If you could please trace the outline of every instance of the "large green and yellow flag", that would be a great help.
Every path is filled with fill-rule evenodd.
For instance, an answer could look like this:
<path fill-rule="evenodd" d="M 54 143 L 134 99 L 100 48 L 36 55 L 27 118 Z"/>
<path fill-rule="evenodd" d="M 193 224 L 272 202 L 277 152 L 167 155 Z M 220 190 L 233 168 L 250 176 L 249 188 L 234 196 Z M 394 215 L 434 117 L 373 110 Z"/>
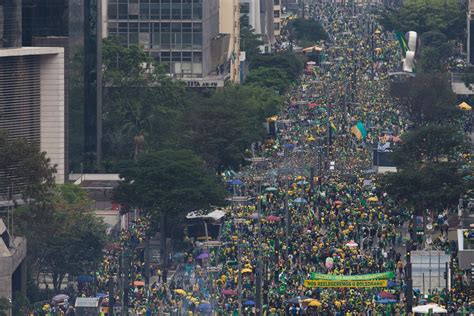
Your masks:
<path fill-rule="evenodd" d="M 365 139 L 367 136 L 367 132 L 365 128 L 363 123 L 359 121 L 358 123 L 351 128 L 351 133 L 355 135 L 358 140 Z"/>

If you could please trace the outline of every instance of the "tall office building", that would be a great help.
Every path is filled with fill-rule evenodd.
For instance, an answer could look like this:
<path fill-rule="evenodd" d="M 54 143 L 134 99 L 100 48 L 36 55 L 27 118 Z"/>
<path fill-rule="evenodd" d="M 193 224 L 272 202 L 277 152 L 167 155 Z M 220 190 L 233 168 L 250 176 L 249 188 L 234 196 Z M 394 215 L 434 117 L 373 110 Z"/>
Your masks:
<path fill-rule="evenodd" d="M 273 29 L 275 37 L 279 36 L 281 31 L 281 16 L 282 12 L 281 7 L 281 0 L 273 0 L 274 5 L 273 6 L 273 18 L 274 16 L 273 25 Z"/>
<path fill-rule="evenodd" d="M 21 15 L 22 9 L 20 0 L 0 2 L 0 26 L 1 41 L 0 54 L 0 129 L 7 131 L 9 139 L 25 138 L 33 146 L 38 146 L 40 150 L 45 151 L 50 159 L 52 164 L 57 166 L 56 181 L 63 184 L 65 178 L 64 123 L 64 49 L 55 47 L 22 47 L 21 32 Z M 6 198 L 8 189 L 21 187 L 24 183 L 23 179 L 14 178 L 0 171 L 1 182 L 0 193 L 0 198 Z"/>
<path fill-rule="evenodd" d="M 272 46 L 275 42 L 274 25 L 274 0 L 240 0 L 240 9 L 241 23 L 245 24 L 251 27 L 256 34 L 260 35 L 261 39 L 264 43 L 262 47 L 262 52 L 268 52 L 272 50 Z"/>
<path fill-rule="evenodd" d="M 101 5 L 106 0 L 23 0 L 22 9 L 22 23 L 23 45 L 32 46 L 63 47 L 66 59 L 65 68 L 65 114 L 66 118 L 65 139 L 66 164 L 67 170 L 79 172 L 80 166 L 95 164 L 100 160 L 101 152 L 101 103 L 102 98 L 101 85 L 101 71 L 97 72 L 101 64 L 101 44 L 102 38 L 101 25 Z M 86 159 L 93 160 L 88 163 Z"/>
<path fill-rule="evenodd" d="M 166 65 L 166 69 L 173 77 L 185 81 L 189 87 L 214 87 L 223 86 L 228 70 L 226 70 L 229 39 L 229 34 L 219 34 L 219 0 L 108 0 L 107 15 L 107 33 L 109 37 L 116 37 L 123 46 L 139 45 L 160 63 Z"/>
<path fill-rule="evenodd" d="M 229 45 L 227 57 L 230 70 L 230 81 L 236 83 L 240 83 L 240 62 L 239 58 L 240 54 L 240 0 L 219 0 L 219 32 L 223 34 L 229 34 Z"/>

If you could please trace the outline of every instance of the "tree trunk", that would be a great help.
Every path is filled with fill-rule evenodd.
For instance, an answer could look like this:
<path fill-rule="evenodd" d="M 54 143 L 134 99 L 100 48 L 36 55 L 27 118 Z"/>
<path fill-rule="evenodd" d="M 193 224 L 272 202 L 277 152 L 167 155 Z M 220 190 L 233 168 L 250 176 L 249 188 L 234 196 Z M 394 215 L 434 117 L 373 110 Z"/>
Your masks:
<path fill-rule="evenodd" d="M 164 211 L 161 211 L 160 218 L 160 239 L 161 239 L 160 243 L 162 258 L 162 264 L 164 268 L 167 264 L 166 242 L 166 216 Z"/>

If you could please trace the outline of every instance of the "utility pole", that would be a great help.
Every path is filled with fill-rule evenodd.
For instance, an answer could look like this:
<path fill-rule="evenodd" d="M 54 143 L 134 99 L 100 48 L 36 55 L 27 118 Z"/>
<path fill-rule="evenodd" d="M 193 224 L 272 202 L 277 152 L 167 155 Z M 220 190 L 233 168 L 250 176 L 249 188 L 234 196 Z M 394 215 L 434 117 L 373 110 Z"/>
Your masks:
<path fill-rule="evenodd" d="M 406 269 L 405 273 L 406 285 L 406 294 L 405 292 L 406 300 L 406 311 L 407 315 L 412 312 L 413 302 L 413 285 L 412 274 L 411 253 L 412 244 L 411 246 L 411 240 L 408 240 L 406 244 Z"/>
<path fill-rule="evenodd" d="M 258 246 L 257 266 L 256 281 L 256 316 L 262 315 L 262 258 L 263 260 L 262 253 L 262 235 L 261 228 L 262 230 L 261 219 L 261 183 L 262 179 L 258 179 L 258 197 L 257 201 L 258 223 L 258 240 L 257 238 Z"/>

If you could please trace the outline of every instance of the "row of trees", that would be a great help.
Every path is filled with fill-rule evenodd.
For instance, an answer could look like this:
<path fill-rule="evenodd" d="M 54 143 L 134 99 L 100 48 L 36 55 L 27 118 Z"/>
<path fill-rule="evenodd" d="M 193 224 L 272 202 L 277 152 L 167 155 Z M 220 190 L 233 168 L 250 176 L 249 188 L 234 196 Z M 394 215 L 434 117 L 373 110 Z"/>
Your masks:
<path fill-rule="evenodd" d="M 451 89 L 446 71 L 448 58 L 452 56 L 455 41 L 463 39 L 465 22 L 465 7 L 456 1 L 445 1 L 429 0 L 424 2 L 407 1 L 399 8 L 390 10 L 382 16 L 381 23 L 390 30 L 401 31 L 415 31 L 421 34 L 421 54 L 418 59 L 416 77 L 391 82 L 391 95 L 401 107 L 401 112 L 407 114 L 412 125 L 402 136 L 402 144 L 394 151 L 394 159 L 398 172 L 385 175 L 382 179 L 383 188 L 401 205 L 411 210 L 418 215 L 426 215 L 426 210 L 439 211 L 455 206 L 460 196 L 473 183 L 467 183 L 465 163 L 462 158 L 467 149 L 464 134 L 466 120 L 456 106 L 459 101 Z"/>

